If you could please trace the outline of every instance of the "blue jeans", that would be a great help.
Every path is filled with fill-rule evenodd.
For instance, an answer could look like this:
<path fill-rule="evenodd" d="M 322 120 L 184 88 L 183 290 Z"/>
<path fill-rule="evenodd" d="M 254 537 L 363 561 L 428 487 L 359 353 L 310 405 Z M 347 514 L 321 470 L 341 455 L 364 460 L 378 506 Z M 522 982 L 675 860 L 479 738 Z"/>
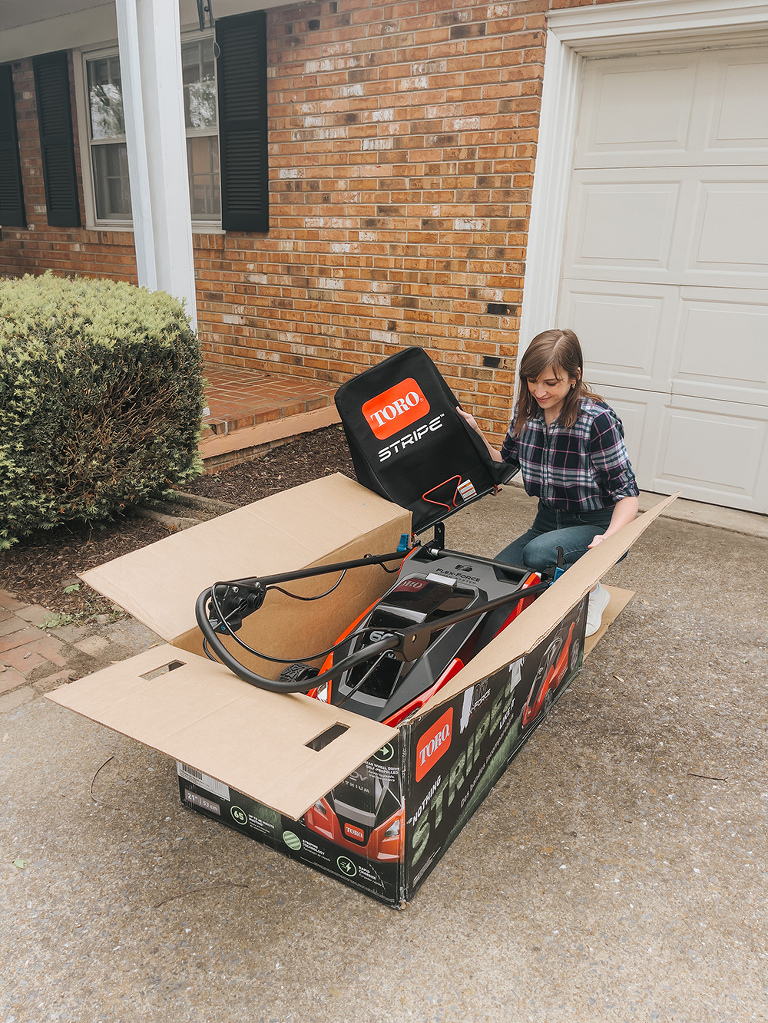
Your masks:
<path fill-rule="evenodd" d="M 557 546 L 563 547 L 565 568 L 569 567 L 585 554 L 594 537 L 605 532 L 611 520 L 614 507 L 577 513 L 568 512 L 546 506 L 539 502 L 538 512 L 530 529 L 497 555 L 497 559 L 507 563 L 526 567 L 533 571 L 540 571 L 557 563 Z"/>

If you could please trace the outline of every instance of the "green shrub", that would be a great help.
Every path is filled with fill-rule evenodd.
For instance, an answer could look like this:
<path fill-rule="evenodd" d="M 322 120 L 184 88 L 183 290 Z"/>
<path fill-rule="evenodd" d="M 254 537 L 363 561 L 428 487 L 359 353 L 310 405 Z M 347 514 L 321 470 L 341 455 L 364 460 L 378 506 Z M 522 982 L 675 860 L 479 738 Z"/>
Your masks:
<path fill-rule="evenodd" d="M 200 345 L 179 301 L 167 295 L 104 279 L 64 279 L 48 274 L 0 282 L 0 549 L 9 547 L 20 536 L 70 520 L 91 520 L 107 517 L 124 506 L 160 492 L 202 472 L 197 448 L 204 402 Z"/>

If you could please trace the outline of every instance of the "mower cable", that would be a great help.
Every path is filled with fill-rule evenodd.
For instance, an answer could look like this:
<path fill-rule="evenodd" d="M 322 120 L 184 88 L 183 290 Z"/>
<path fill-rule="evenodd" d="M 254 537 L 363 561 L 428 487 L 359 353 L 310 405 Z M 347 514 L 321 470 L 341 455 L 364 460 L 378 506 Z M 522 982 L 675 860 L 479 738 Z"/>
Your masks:
<path fill-rule="evenodd" d="M 208 640 L 204 636 L 203 641 L 203 650 L 207 658 L 216 663 L 221 663 L 214 653 L 209 649 Z"/>
<path fill-rule="evenodd" d="M 303 596 L 292 593 L 275 584 L 270 585 L 265 588 L 265 593 L 275 590 L 291 598 L 302 601 L 314 601 L 325 597 L 329 595 L 340 585 L 348 570 L 344 569 L 336 582 L 332 587 L 323 593 L 313 596 Z"/>
<path fill-rule="evenodd" d="M 402 566 L 397 567 L 397 566 L 392 569 L 388 569 L 384 564 L 380 562 L 380 566 L 386 574 L 396 574 L 401 571 Z"/>
<path fill-rule="evenodd" d="M 236 586 L 248 591 L 263 591 L 264 587 L 273 586 L 277 583 L 281 583 L 328 574 L 348 569 L 380 564 L 386 561 L 398 560 L 403 561 L 414 548 L 403 551 L 396 551 L 380 555 L 367 554 L 362 558 L 331 564 L 301 569 L 290 572 L 260 577 L 253 576 L 234 580 L 220 581 L 213 585 L 218 586 Z"/>
<path fill-rule="evenodd" d="M 332 668 L 315 677 L 296 683 L 270 679 L 249 670 L 222 644 L 218 637 L 212 634 L 211 643 L 221 663 L 245 682 L 257 688 L 279 693 L 305 693 L 340 673 L 399 645 L 399 637 L 391 635 L 365 648 L 362 655 L 354 655 L 343 658 Z M 198 621 L 201 622 L 205 616 L 204 603 L 205 594 L 200 594 L 197 605 Z"/>
<path fill-rule="evenodd" d="M 379 655 L 371 666 L 364 674 L 360 680 L 346 693 L 336 706 L 343 706 L 345 702 L 361 688 L 386 656 L 389 651 L 384 651 Z"/>
<path fill-rule="evenodd" d="M 431 634 L 500 606 L 543 592 L 552 583 L 541 583 L 489 601 L 482 608 L 473 608 L 450 616 L 438 623 L 425 624 L 401 632 L 394 630 L 384 638 L 359 649 L 317 675 L 297 683 L 274 680 L 261 676 L 247 668 L 225 647 L 217 635 L 206 612 L 206 605 L 209 598 L 217 605 L 214 586 L 199 595 L 196 605 L 196 618 L 203 634 L 210 642 L 219 660 L 236 675 L 249 684 L 269 691 L 283 693 L 305 693 L 340 675 L 345 671 L 390 650 L 403 649 L 403 643 L 406 638 L 413 640 L 421 633 Z M 228 626 L 230 634 L 240 646 L 257 656 L 284 663 L 296 663 L 259 654 L 238 638 L 232 629 Z M 350 638 L 346 637 L 327 651 L 332 652 Z M 308 660 L 318 659 L 324 653 L 317 653 Z"/>
<path fill-rule="evenodd" d="M 266 654 L 252 647 L 239 637 L 235 631 L 230 627 L 226 617 L 222 618 L 215 598 L 211 595 L 211 600 L 215 607 L 220 621 L 227 626 L 227 634 L 241 647 L 249 653 L 261 659 L 275 663 L 290 664 L 301 662 L 307 663 L 335 653 L 341 647 L 348 643 L 349 637 L 339 640 L 332 646 L 326 649 L 307 656 L 295 656 L 288 658 L 282 658 Z M 210 651 L 208 639 L 204 637 L 203 648 L 208 658 L 214 661 L 221 661 L 220 657 Z M 357 631 L 356 636 L 376 632 L 381 630 L 374 627 L 367 627 Z M 317 599 L 315 598 L 298 598 L 302 599 Z"/>

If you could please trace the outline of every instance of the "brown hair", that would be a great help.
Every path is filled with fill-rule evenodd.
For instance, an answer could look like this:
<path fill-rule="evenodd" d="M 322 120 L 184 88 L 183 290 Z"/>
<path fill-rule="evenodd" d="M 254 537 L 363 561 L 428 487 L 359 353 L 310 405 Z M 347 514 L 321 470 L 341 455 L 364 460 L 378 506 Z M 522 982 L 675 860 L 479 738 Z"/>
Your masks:
<path fill-rule="evenodd" d="M 553 328 L 540 333 L 533 339 L 520 360 L 519 367 L 520 386 L 517 409 L 513 430 L 516 435 L 520 434 L 527 421 L 535 417 L 540 407 L 528 390 L 527 382 L 538 378 L 551 365 L 560 379 L 561 374 L 569 378 L 575 378 L 576 382 L 566 396 L 558 419 L 564 427 L 569 428 L 574 425 L 580 411 L 580 399 L 584 397 L 601 400 L 600 396 L 587 387 L 583 380 L 583 356 L 578 338 L 572 330 Z"/>

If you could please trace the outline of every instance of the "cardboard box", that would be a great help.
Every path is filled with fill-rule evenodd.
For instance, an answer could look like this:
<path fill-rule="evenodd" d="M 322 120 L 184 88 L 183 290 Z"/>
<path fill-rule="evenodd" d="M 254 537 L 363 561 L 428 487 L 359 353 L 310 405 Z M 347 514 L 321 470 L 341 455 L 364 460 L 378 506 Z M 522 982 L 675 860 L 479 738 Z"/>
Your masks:
<path fill-rule="evenodd" d="M 584 556 L 472 660 L 416 716 L 395 729 L 301 695 L 276 694 L 252 687 L 204 656 L 193 610 L 198 593 L 217 580 L 281 572 L 395 549 L 401 534 L 410 532 L 408 513 L 338 474 L 277 495 L 165 539 L 83 575 L 83 579 L 165 638 L 165 644 L 50 693 L 48 698 L 173 757 L 177 761 L 181 797 L 185 805 L 331 875 L 395 907 L 408 901 L 554 701 L 582 666 L 587 593 L 672 499 L 664 501 Z M 343 629 L 390 586 L 393 578 L 376 565 L 350 571 L 328 598 L 301 604 L 278 594 L 245 621 L 241 635 L 255 649 L 290 658 L 331 645 Z M 326 592 L 328 577 L 302 581 L 302 595 Z M 264 675 L 269 662 L 253 656 L 251 663 Z"/>

